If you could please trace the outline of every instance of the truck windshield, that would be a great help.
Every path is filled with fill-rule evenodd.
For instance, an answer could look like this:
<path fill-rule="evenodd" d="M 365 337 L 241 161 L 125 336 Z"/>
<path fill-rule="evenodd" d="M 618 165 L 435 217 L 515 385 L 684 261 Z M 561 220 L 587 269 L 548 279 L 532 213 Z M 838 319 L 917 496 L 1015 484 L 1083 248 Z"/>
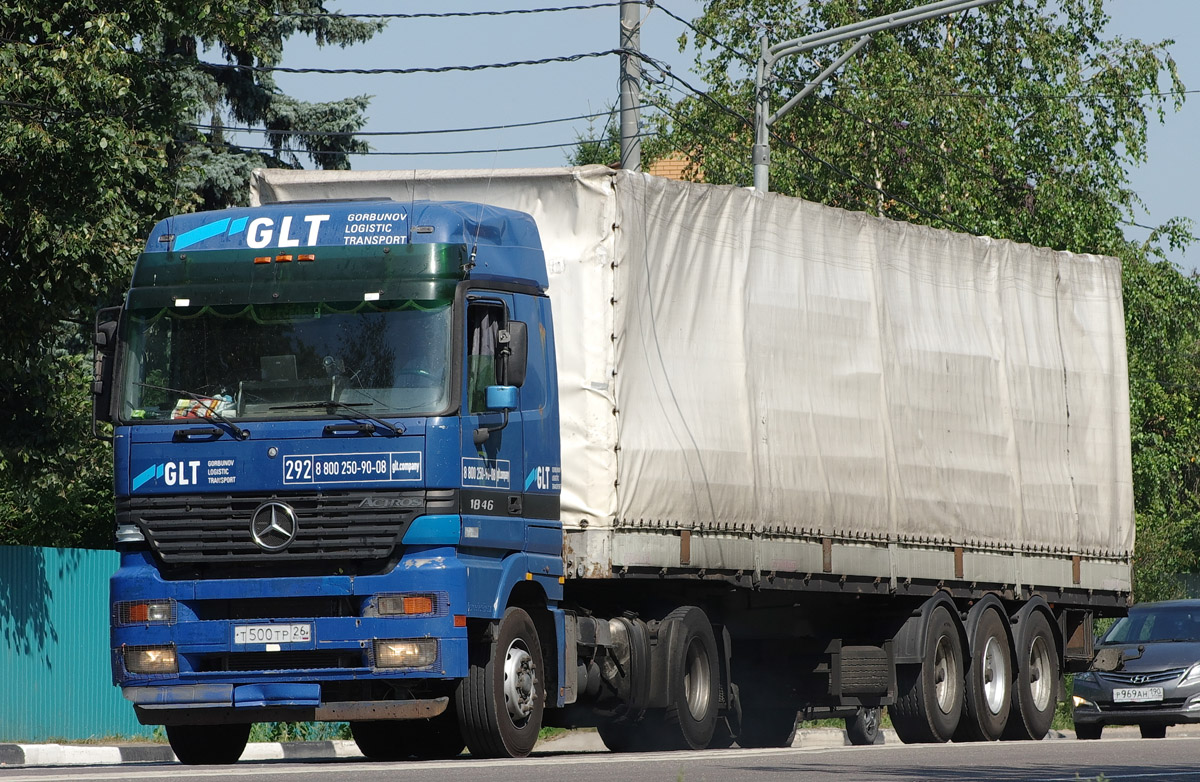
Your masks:
<path fill-rule="evenodd" d="M 338 402 L 373 415 L 424 415 L 443 412 L 450 403 L 451 302 L 410 300 L 172 307 L 128 312 L 122 329 L 122 366 L 120 416 L 125 421 L 212 417 L 213 411 L 227 418 L 252 419 L 296 417 L 305 403 Z"/>

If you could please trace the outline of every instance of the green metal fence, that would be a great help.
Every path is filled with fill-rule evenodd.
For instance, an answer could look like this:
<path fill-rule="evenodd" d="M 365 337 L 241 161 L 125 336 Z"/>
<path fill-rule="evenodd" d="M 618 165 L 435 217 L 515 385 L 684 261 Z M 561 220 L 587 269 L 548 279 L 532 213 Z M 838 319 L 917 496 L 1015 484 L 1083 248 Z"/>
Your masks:
<path fill-rule="evenodd" d="M 148 737 L 153 729 L 139 725 L 128 703 L 111 681 L 109 642 L 109 577 L 118 567 L 118 555 L 112 551 L 19 547 L 0 547 L 0 742 L 72 741 L 115 736 Z"/>

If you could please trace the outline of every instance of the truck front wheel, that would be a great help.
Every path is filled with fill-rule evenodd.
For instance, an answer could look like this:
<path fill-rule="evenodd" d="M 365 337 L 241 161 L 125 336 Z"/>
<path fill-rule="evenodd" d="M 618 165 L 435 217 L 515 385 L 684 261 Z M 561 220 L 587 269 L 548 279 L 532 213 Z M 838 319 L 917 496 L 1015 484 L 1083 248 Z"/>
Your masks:
<path fill-rule="evenodd" d="M 459 756 L 465 745 L 452 707 L 438 716 L 430 719 L 408 720 L 390 720 L 351 722 L 350 727 L 354 741 L 364 756 L 371 760 L 392 761 L 413 758 L 421 760 L 445 759 Z"/>
<path fill-rule="evenodd" d="M 218 765 L 236 763 L 245 749 L 252 725 L 248 724 L 192 725 L 166 726 L 166 732 L 170 746 L 180 763 L 188 765 Z"/>
<path fill-rule="evenodd" d="M 532 751 L 542 725 L 545 679 L 539 640 L 533 621 L 525 609 L 510 607 L 506 611 L 489 643 L 476 643 L 472 649 L 468 676 L 458 684 L 455 700 L 462 736 L 472 755 L 478 757 L 525 757 Z"/>

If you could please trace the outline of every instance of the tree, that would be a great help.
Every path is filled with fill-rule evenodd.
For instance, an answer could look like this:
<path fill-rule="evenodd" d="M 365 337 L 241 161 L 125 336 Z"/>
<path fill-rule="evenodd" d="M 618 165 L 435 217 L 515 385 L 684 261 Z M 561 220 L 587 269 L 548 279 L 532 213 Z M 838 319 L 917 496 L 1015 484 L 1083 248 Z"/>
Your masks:
<path fill-rule="evenodd" d="M 0 7 L 0 286 L 6 325 L 0 336 L 0 543 L 43 545 L 107 545 L 111 539 L 111 476 L 106 449 L 93 445 L 89 433 L 86 362 L 93 312 L 98 303 L 118 301 L 143 238 L 155 220 L 169 213 L 235 202 L 244 191 L 249 165 L 298 165 L 301 152 L 322 166 L 346 167 L 346 153 L 363 148 L 350 136 L 304 136 L 299 131 L 359 128 L 365 96 L 328 104 L 304 104 L 278 92 L 267 69 L 278 62 L 285 38 L 298 32 L 314 34 L 319 42 L 346 45 L 369 37 L 379 25 L 324 15 L 324 0 L 203 0 L 18 0 Z M 237 122 L 262 124 L 270 130 L 270 155 L 235 148 L 217 130 L 224 115 Z"/>
<path fill-rule="evenodd" d="M 1129 186 L 1127 170 L 1145 160 L 1147 124 L 1183 102 L 1184 92 L 1166 41 L 1154 44 L 1108 37 L 1102 0 L 1025 0 L 1001 3 L 879 35 L 833 78 L 772 127 L 771 190 L 882 216 L 1073 251 L 1115 255 L 1123 261 L 1131 390 L 1135 495 L 1139 538 L 1135 578 L 1139 599 L 1165 595 L 1173 588 L 1169 574 L 1193 568 L 1200 552 L 1200 504 L 1197 500 L 1200 427 L 1194 422 L 1200 396 L 1200 296 L 1195 281 L 1162 260 L 1162 242 L 1178 245 L 1193 240 L 1188 220 L 1167 219 L 1144 246 L 1126 240 L 1123 230 L 1141 202 Z M 754 70 L 764 23 L 772 44 L 911 7 L 909 0 L 833 0 L 817 3 L 788 0 L 709 0 L 696 24 L 697 69 L 707 88 L 674 102 L 664 86 L 650 91 L 648 101 L 660 109 L 658 136 L 644 144 L 647 159 L 677 151 L 687 153 L 708 182 L 745 185 L 751 183 L 750 149 L 753 142 Z M 776 109 L 841 52 L 816 53 L 820 59 L 784 58 L 767 86 Z M 667 74 L 667 87 L 681 86 Z"/>

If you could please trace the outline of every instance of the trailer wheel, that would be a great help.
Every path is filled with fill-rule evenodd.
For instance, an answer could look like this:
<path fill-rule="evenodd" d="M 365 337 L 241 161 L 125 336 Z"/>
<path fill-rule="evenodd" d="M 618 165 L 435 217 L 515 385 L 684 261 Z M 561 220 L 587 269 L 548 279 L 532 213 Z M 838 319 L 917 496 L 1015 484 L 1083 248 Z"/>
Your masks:
<path fill-rule="evenodd" d="M 932 609 L 925 627 L 923 645 L 924 652 L 921 664 L 898 667 L 897 674 L 899 696 L 889 709 L 896 732 L 904 743 L 938 743 L 947 741 L 953 736 L 962 713 L 964 697 L 963 656 L 958 626 L 950 612 L 943 604 Z"/>
<path fill-rule="evenodd" d="M 472 755 L 478 757 L 524 757 L 532 751 L 541 727 L 544 704 L 544 673 L 539 640 L 533 621 L 524 609 L 510 606 L 506 611 L 490 643 L 473 645 L 468 676 L 459 683 L 454 697 L 462 736 Z"/>
<path fill-rule="evenodd" d="M 1003 738 L 1021 740 L 1040 740 L 1049 732 L 1057 701 L 1057 690 L 1060 671 L 1055 639 L 1045 615 L 1037 610 L 1029 612 L 1018 642 L 1018 667 L 1009 719 Z"/>
<path fill-rule="evenodd" d="M 433 718 L 401 721 L 387 720 L 351 722 L 350 727 L 353 739 L 364 756 L 371 760 L 392 761 L 412 758 L 427 760 L 452 758 L 461 754 L 465 746 L 453 708 L 448 708 L 445 712 Z"/>
<path fill-rule="evenodd" d="M 973 627 L 968 650 L 970 661 L 966 676 L 965 709 L 955 740 L 994 741 L 1002 737 L 1009 716 L 1012 698 L 1013 669 L 1008 635 L 1000 615 L 995 610 L 985 609 Z"/>
<path fill-rule="evenodd" d="M 881 711 L 880 707 L 859 707 L 853 716 L 845 718 L 846 735 L 852 745 L 861 746 L 872 745 L 876 743 L 880 734 Z"/>
<path fill-rule="evenodd" d="M 711 623 L 703 610 L 692 605 L 674 609 L 663 621 L 663 626 L 675 622 L 677 627 L 672 636 L 668 663 L 669 679 L 667 683 L 668 704 L 664 717 L 665 737 L 669 745 L 690 749 L 702 749 L 707 747 L 714 734 L 719 704 L 719 678 L 717 646 Z"/>
<path fill-rule="evenodd" d="M 251 729 L 251 724 L 189 725 L 166 726 L 166 732 L 170 746 L 180 763 L 188 765 L 216 765 L 231 764 L 237 762 L 245 749 Z"/>

